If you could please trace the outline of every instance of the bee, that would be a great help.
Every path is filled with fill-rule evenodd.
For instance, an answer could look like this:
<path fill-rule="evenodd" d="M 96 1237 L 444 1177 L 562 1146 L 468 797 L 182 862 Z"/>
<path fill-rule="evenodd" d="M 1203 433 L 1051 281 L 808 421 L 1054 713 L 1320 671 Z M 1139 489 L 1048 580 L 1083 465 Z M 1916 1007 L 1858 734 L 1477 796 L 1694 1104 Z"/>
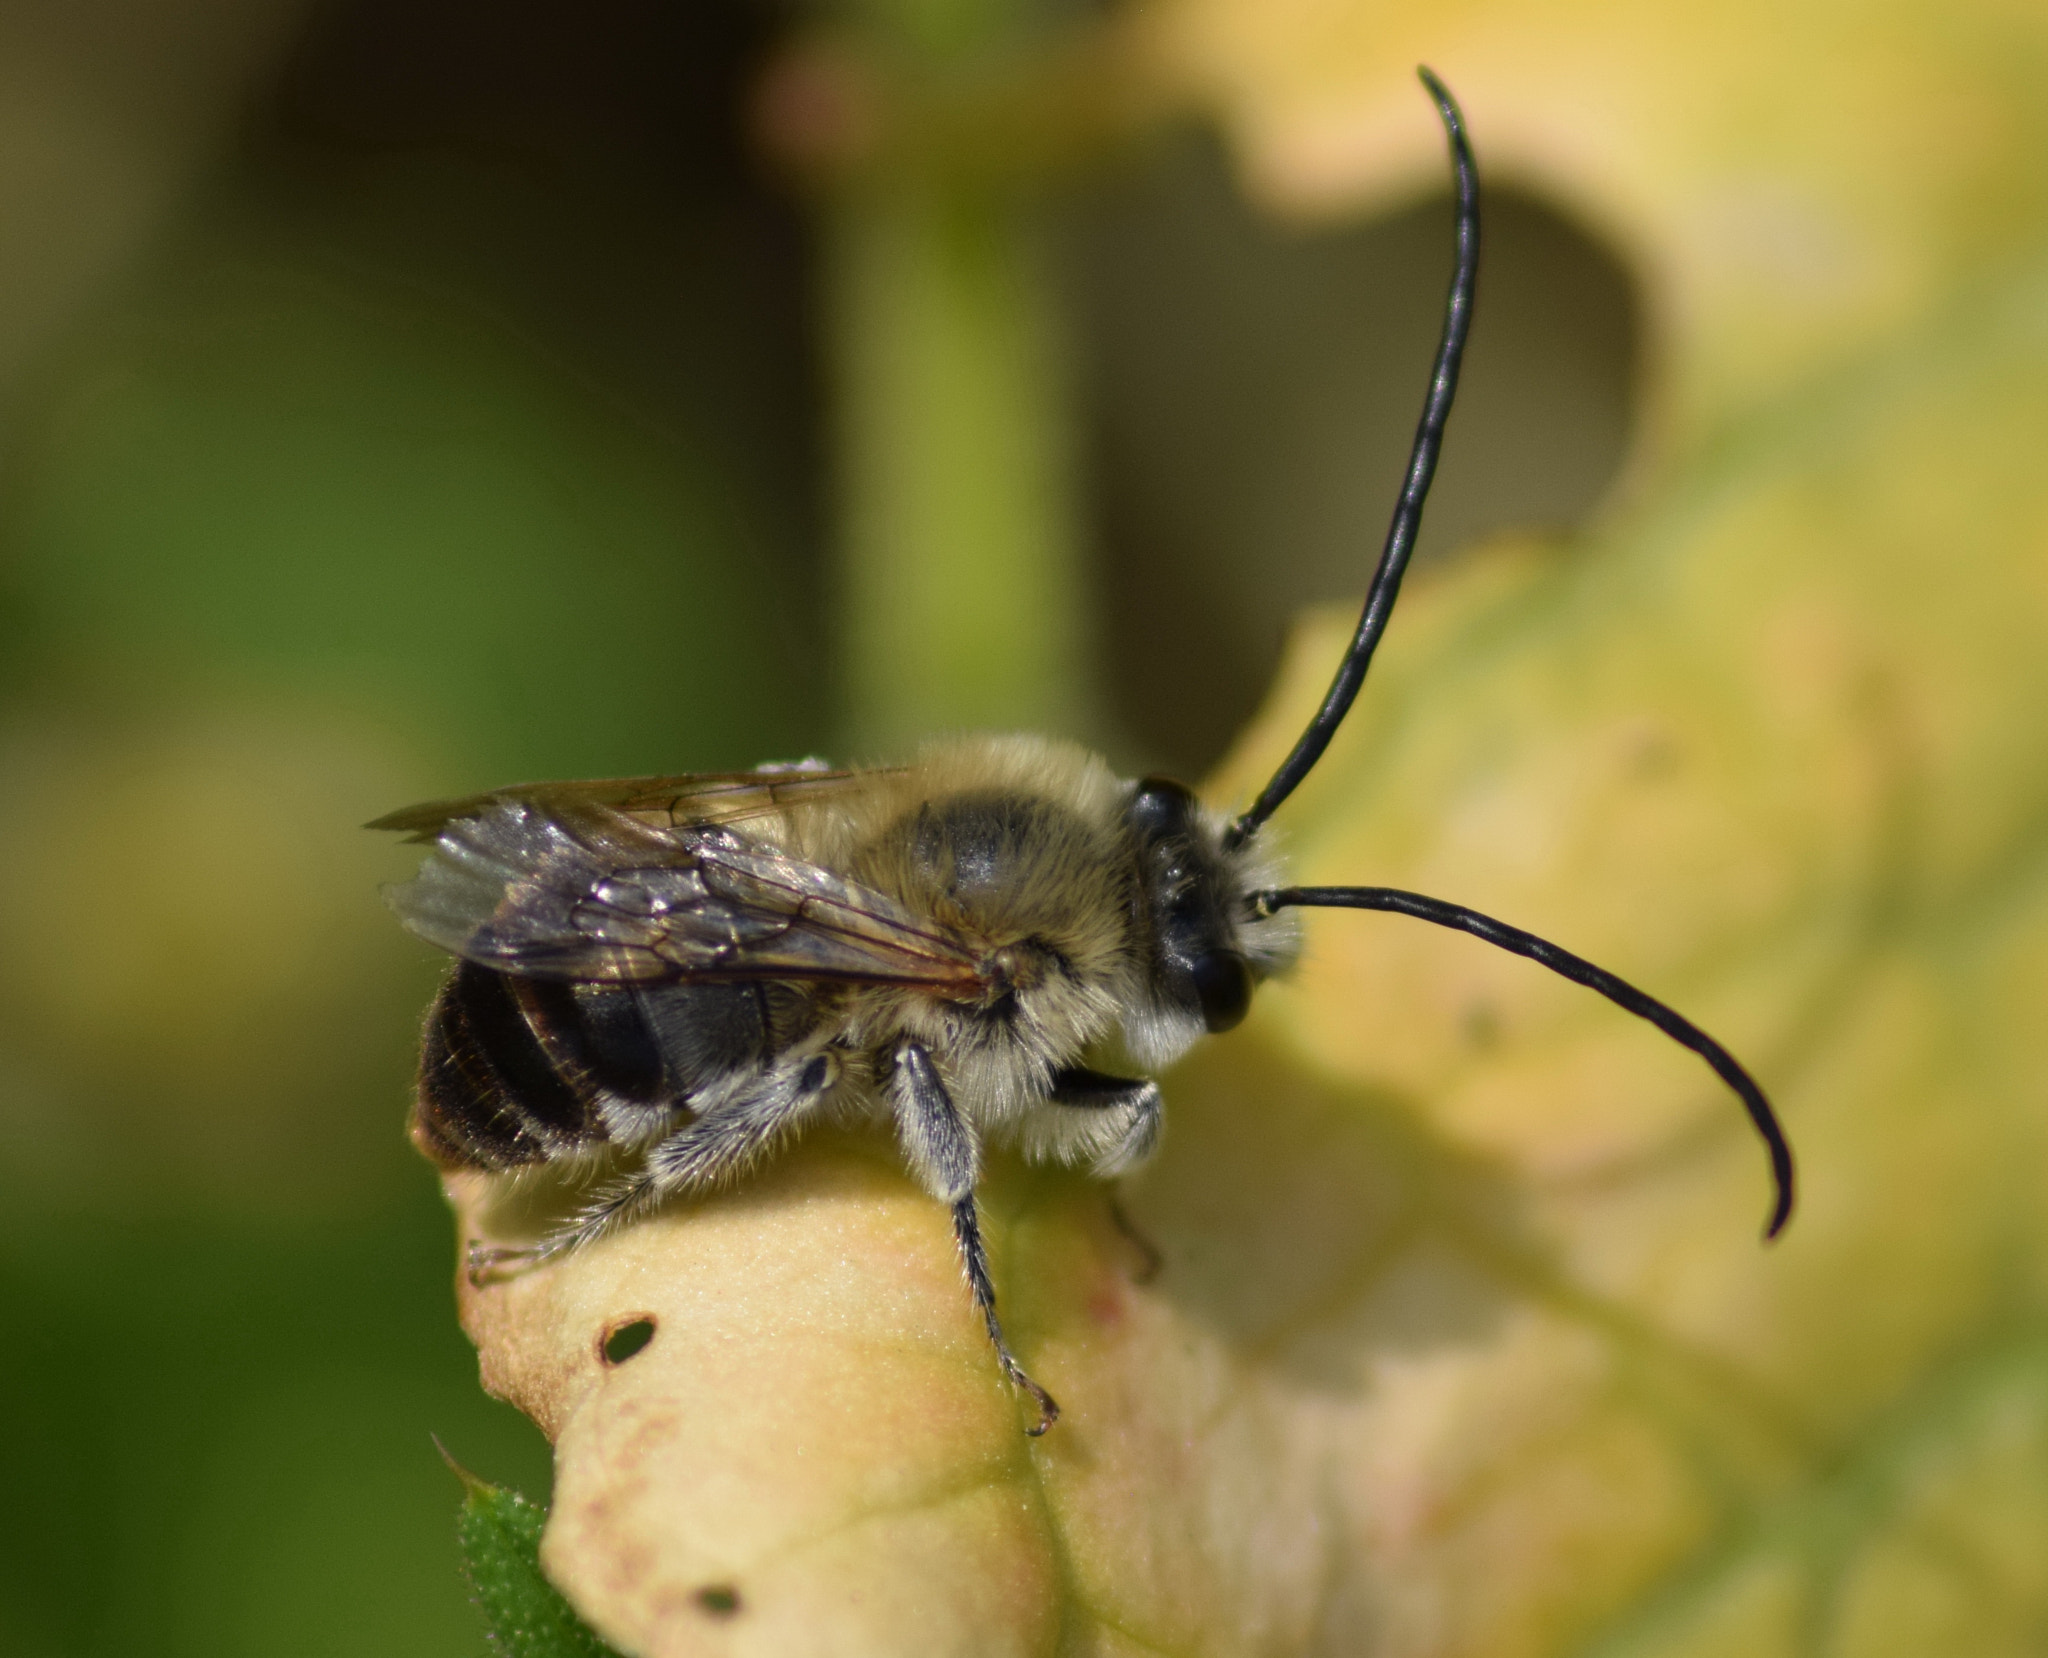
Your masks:
<path fill-rule="evenodd" d="M 1478 180 L 1460 110 L 1440 80 L 1420 71 L 1445 128 L 1455 177 L 1457 256 L 1438 353 L 1403 488 L 1357 630 L 1321 707 L 1259 797 L 1231 818 L 1163 776 L 1126 781 L 1081 747 L 1031 736 L 971 737 L 932 744 L 903 766 L 843 771 L 811 761 L 743 773 L 525 786 L 397 812 L 371 825 L 433 844 L 418 877 L 386 894 L 406 928 L 457 958 L 427 1017 L 412 1131 L 443 1167 L 505 1172 L 614 1156 L 624 1169 L 531 1246 L 469 1248 L 472 1280 L 562 1257 L 668 1202 L 732 1183 L 819 1119 L 867 1118 L 892 1126 L 913 1178 L 949 1210 L 968 1287 L 1004 1376 L 1036 1404 L 1041 1435 L 1059 1408 L 1010 1352 L 1000 1319 L 975 1197 L 985 1148 L 997 1144 L 1110 1179 L 1143 1162 L 1159 1142 L 1163 1096 L 1151 1074 L 1244 1018 L 1258 983 L 1287 969 L 1298 952 L 1294 910 L 1319 906 L 1391 911 L 1471 934 L 1599 993 L 1698 1054 L 1739 1097 L 1767 1148 L 1776 1192 L 1765 1236 L 1776 1236 L 1793 1207 L 1793 1156 L 1766 1095 L 1726 1049 L 1660 1001 L 1552 943 L 1451 902 L 1393 888 L 1287 886 L 1263 839 L 1264 825 L 1317 763 L 1356 697 L 1397 598 L 1436 465 L 1472 315 L 1479 242 Z M 1089 1060 L 1117 1040 L 1139 1076 L 1112 1075 Z"/>

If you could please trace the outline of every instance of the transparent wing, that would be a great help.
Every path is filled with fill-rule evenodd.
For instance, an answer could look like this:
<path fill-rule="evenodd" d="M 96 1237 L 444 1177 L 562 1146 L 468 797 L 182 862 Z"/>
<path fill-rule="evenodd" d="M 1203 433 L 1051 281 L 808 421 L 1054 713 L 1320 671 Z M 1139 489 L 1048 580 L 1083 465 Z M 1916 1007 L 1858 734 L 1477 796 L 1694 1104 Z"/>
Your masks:
<path fill-rule="evenodd" d="M 390 813 L 365 827 L 403 833 L 413 842 L 432 842 L 452 821 L 479 816 L 496 805 L 523 802 L 547 811 L 563 812 L 583 807 L 608 807 L 662 825 L 737 822 L 860 788 L 875 771 L 833 770 L 821 762 L 806 761 L 749 771 L 514 785 L 459 799 L 425 803 Z"/>
<path fill-rule="evenodd" d="M 973 995 L 986 986 L 969 947 L 890 898 L 832 871 L 754 842 L 726 824 L 653 825 L 612 805 L 555 805 L 503 799 L 445 825 L 415 880 L 386 890 L 393 909 L 414 934 L 480 965 L 519 975 L 593 982 L 764 979 L 897 983 Z"/>

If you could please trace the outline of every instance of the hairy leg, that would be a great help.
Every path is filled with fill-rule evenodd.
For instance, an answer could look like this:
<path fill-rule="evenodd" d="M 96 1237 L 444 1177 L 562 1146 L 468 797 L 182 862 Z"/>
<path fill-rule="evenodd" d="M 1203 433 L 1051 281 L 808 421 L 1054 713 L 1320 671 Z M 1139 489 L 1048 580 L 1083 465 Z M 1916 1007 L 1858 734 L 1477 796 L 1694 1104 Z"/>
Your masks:
<path fill-rule="evenodd" d="M 930 1193 L 951 1206 L 956 1238 L 968 1284 L 1006 1378 L 1036 1401 L 1041 1420 L 1026 1432 L 1034 1436 L 1044 1433 L 1059 1416 L 1059 1408 L 1049 1393 L 1025 1372 L 1010 1350 L 997 1314 L 996 1300 L 974 1194 L 978 1171 L 978 1148 L 972 1128 L 958 1111 L 925 1048 L 913 1042 L 898 1047 L 887 1087 L 902 1143 L 915 1175 Z"/>
<path fill-rule="evenodd" d="M 641 1216 L 669 1198 L 708 1191 L 733 1180 L 779 1146 L 829 1093 L 838 1077 L 838 1061 L 830 1054 L 815 1054 L 763 1073 L 651 1147 L 640 1170 L 602 1189 L 582 1211 L 531 1246 L 488 1247 L 472 1242 L 468 1262 L 472 1283 L 497 1269 L 537 1264 L 562 1256 Z"/>
<path fill-rule="evenodd" d="M 1163 1119 L 1163 1099 L 1156 1081 L 1120 1078 L 1076 1067 L 1060 1071 L 1046 1100 L 1030 1110 L 1023 1124 L 1022 1143 L 1026 1156 L 1035 1161 L 1054 1161 L 1071 1165 L 1085 1162 L 1097 1178 L 1109 1179 L 1145 1161 L 1156 1147 Z"/>

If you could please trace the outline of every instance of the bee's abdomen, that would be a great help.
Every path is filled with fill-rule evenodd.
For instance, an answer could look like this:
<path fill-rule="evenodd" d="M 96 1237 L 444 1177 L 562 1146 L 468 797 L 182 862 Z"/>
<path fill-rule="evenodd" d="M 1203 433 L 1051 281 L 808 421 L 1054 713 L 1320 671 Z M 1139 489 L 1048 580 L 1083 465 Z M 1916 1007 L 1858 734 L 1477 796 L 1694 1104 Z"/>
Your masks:
<path fill-rule="evenodd" d="M 768 989 L 756 984 L 598 985 L 511 976 L 462 960 L 428 1012 L 413 1129 L 422 1149 L 445 1166 L 501 1170 L 569 1156 L 620 1135 L 633 1142 L 664 1126 L 691 1097 L 768 1063 L 771 1047 Z"/>
<path fill-rule="evenodd" d="M 603 1130 L 594 1112 L 564 1076 L 534 1030 L 507 976 L 463 961 L 445 983 L 427 1015 L 415 1112 L 415 1133 L 424 1150 L 444 1165 L 505 1169 L 559 1157 Z"/>

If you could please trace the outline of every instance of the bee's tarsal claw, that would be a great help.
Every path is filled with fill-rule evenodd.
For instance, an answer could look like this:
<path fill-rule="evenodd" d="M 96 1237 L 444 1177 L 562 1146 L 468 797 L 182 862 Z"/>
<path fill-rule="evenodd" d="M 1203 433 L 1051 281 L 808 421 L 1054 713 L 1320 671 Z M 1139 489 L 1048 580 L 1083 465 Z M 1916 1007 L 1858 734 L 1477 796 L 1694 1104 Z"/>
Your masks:
<path fill-rule="evenodd" d="M 1038 1406 L 1040 1418 L 1036 1424 L 1026 1430 L 1027 1436 L 1035 1438 L 1044 1435 L 1061 1416 L 1060 1407 L 1048 1392 L 1020 1370 L 1013 1370 L 1012 1379 L 1023 1390 L 1030 1394 Z"/>
<path fill-rule="evenodd" d="M 479 1288 L 517 1275 L 545 1258 L 545 1252 L 536 1246 L 492 1246 L 473 1239 L 468 1246 L 466 1256 L 467 1276 L 472 1287 Z"/>

